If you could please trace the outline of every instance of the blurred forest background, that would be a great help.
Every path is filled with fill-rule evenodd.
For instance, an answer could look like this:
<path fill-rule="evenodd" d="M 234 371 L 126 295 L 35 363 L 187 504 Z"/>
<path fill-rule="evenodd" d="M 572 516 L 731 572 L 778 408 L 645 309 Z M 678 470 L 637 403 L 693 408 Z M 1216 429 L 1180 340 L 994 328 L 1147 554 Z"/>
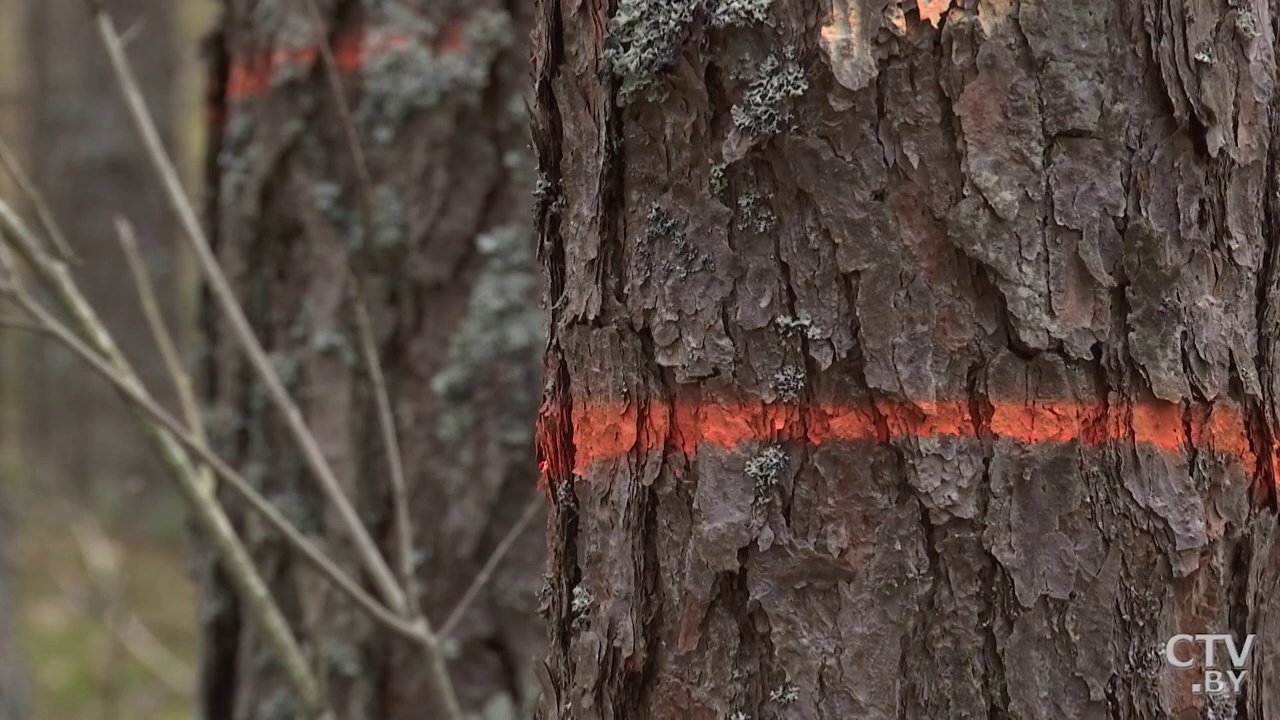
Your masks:
<path fill-rule="evenodd" d="M 21 673 L 25 698 L 0 697 L 0 719 L 7 720 L 6 703 L 22 702 L 27 718 L 62 720 L 97 718 L 190 718 L 194 707 L 198 593 L 187 569 L 185 513 L 120 400 L 60 347 L 20 332 L 0 332 L 0 528 L 3 564 L 0 568 L 0 688 L 11 687 L 12 674 Z M 0 0 L 0 133 L 38 183 L 85 261 L 77 277 L 145 378 L 165 400 L 168 384 L 134 293 L 121 279 L 125 264 L 111 227 L 115 212 L 124 212 L 138 228 L 147 264 L 188 354 L 194 341 L 197 270 L 176 238 L 174 225 L 128 119 L 82 2 Z M 204 72 L 199 43 L 219 9 L 215 0 L 126 0 L 112 4 L 151 107 L 179 162 L 192 197 L 199 197 L 203 143 Z"/>

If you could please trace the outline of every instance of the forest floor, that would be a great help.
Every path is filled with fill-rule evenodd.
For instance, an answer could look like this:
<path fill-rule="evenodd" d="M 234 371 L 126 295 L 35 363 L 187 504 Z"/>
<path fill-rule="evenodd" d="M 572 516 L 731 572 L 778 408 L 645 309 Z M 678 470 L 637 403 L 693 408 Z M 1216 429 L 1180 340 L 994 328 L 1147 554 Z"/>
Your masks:
<path fill-rule="evenodd" d="M 164 497 L 139 507 L 117 500 L 99 499 L 71 504 L 27 498 L 12 505 L 15 527 L 12 562 L 19 586 L 18 626 L 26 668 L 30 720 L 79 720 L 190 719 L 194 708 L 191 669 L 196 666 L 197 591 L 188 571 L 187 540 L 180 503 L 163 492 Z M 130 642 L 162 669 L 156 672 L 125 646 L 110 628 L 103 586 L 114 582 L 117 588 L 119 618 L 134 617 L 147 631 L 132 633 Z M 146 650 L 147 643 L 135 639 L 149 634 L 158 641 L 159 649 Z M 91 564 L 103 570 L 95 582 Z"/>

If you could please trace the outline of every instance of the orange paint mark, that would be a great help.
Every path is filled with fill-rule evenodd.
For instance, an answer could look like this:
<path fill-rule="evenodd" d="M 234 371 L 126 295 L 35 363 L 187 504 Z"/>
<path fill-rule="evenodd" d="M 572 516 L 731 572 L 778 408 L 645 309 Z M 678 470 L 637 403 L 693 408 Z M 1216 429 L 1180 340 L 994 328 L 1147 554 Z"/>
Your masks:
<path fill-rule="evenodd" d="M 993 436 L 1030 444 L 1074 441 L 1091 446 L 1115 442 L 1130 443 L 1170 453 L 1187 452 L 1191 446 L 1237 460 L 1252 473 L 1258 461 L 1249 443 L 1245 419 L 1239 406 L 1231 401 L 1191 406 L 1190 435 L 1181 404 L 1153 400 L 1107 410 L 1098 402 L 1043 401 L 1032 403 L 994 400 L 988 427 L 975 424 L 966 402 L 845 404 L 825 403 L 805 407 L 744 401 L 709 401 L 692 399 L 650 406 L 642 415 L 634 403 L 575 401 L 573 413 L 573 473 L 582 477 L 593 464 L 619 460 L 632 455 L 668 450 L 692 456 L 703 445 L 731 450 L 752 442 L 772 442 L 801 438 L 814 445 L 842 442 L 887 441 L 904 438 Z"/>
<path fill-rule="evenodd" d="M 225 91 L 229 101 L 241 101 L 268 90 L 275 75 L 283 69 L 309 68 L 320 59 L 319 45 L 301 47 L 281 47 L 251 56 L 232 59 Z M 342 74 L 352 74 L 360 71 L 370 58 L 405 47 L 413 40 L 407 35 L 382 33 L 366 33 L 363 28 L 353 28 L 339 35 L 333 43 L 334 61 Z M 438 54 L 453 55 L 465 53 L 467 49 L 466 22 L 456 21 L 447 26 L 433 47 Z"/>
<path fill-rule="evenodd" d="M 1166 451 L 1178 450 L 1187 439 L 1182 420 L 1182 406 L 1164 401 L 1152 401 L 1133 406 L 1131 422 L 1133 440 L 1138 443 L 1149 444 Z"/>
<path fill-rule="evenodd" d="M 858 35 L 859 19 L 856 6 L 852 8 L 852 13 L 847 0 L 831 0 L 833 9 L 830 23 L 821 28 L 820 34 L 822 38 L 830 43 L 847 40 Z"/>
<path fill-rule="evenodd" d="M 917 5 L 922 22 L 927 21 L 937 28 L 941 19 L 951 7 L 952 0 L 917 0 Z"/>

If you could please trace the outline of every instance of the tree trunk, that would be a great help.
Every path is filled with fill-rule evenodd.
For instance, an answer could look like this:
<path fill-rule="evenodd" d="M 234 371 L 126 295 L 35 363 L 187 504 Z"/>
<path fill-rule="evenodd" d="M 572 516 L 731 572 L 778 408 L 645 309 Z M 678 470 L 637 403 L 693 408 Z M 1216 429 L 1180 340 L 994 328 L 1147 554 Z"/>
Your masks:
<path fill-rule="evenodd" d="M 23 720 L 27 715 L 27 681 L 24 659 L 18 631 L 21 615 L 17 604 L 20 596 L 18 582 L 11 557 L 14 537 L 13 516 L 8 497 L 12 495 L 7 488 L 0 488 L 0 720 Z"/>
<path fill-rule="evenodd" d="M 226 1 L 220 29 L 211 39 L 213 145 L 209 153 L 209 220 L 221 259 L 255 328 L 337 472 L 397 568 L 389 479 L 369 386 L 345 295 L 349 266 L 362 274 L 404 451 L 426 611 L 438 628 L 510 526 L 536 496 L 532 429 L 538 401 L 538 355 L 542 345 L 533 238 L 526 221 L 533 178 L 525 106 L 528 83 L 523 38 L 529 24 L 529 7 L 514 1 L 320 2 L 372 178 L 372 232 L 363 229 L 358 178 L 305 4 Z M 417 719 L 424 704 L 423 664 L 416 650 L 378 630 L 292 556 L 280 540 L 246 516 L 243 522 L 259 565 L 322 668 L 340 718 Z M 452 669 L 465 708 L 493 717 L 529 717 L 536 698 L 532 659 L 546 643 L 536 610 L 543 565 L 542 522 L 534 521 L 454 634 Z M 207 385 L 215 410 L 211 429 L 218 447 L 305 531 L 320 537 L 343 566 L 357 568 L 350 545 L 224 325 L 206 302 L 204 323 L 210 339 Z M 206 576 L 202 711 L 207 720 L 288 718 L 289 694 L 265 647 L 214 568 Z"/>
<path fill-rule="evenodd" d="M 551 327 L 538 445 L 554 504 L 549 522 L 552 624 L 543 719 L 1280 718 L 1280 696 L 1270 687 L 1280 652 L 1280 548 L 1275 539 L 1278 315 L 1274 4 L 1069 1 L 772 2 L 761 0 L 540 0 L 534 39 L 535 140 L 545 197 L 537 219 Z M 1240 696 L 1194 695 L 1202 668 L 1178 670 L 1165 663 L 1166 641 L 1176 633 L 1257 633 Z"/>
<path fill-rule="evenodd" d="M 33 105 L 31 163 L 32 171 L 64 233 L 82 262 L 76 271 L 78 282 L 148 386 L 166 402 L 173 397 L 169 380 L 128 277 L 116 236 L 114 218 L 124 216 L 137 228 L 141 249 L 163 299 L 174 298 L 174 224 L 161 192 L 154 191 L 154 174 L 132 127 L 106 57 L 83 2 L 28 2 Z M 106 383 L 84 371 L 70 353 L 53 343 L 32 343 L 28 428 L 30 472 L 47 482 L 67 483 L 59 491 L 71 494 L 116 493 L 122 488 L 140 489 L 138 480 L 159 475 L 160 468 L 115 393 Z M 119 26 L 130 31 L 129 55 L 137 70 L 140 84 L 165 139 L 169 138 L 175 58 L 169 0 L 111 0 L 110 9 Z"/>

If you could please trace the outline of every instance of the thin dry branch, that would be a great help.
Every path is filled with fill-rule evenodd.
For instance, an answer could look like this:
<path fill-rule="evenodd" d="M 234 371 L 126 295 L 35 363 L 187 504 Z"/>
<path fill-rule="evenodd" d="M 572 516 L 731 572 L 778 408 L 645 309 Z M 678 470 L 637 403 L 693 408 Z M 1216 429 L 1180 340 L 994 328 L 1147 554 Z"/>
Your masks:
<path fill-rule="evenodd" d="M 348 298 L 354 314 L 360 343 L 376 401 L 380 428 L 391 479 L 403 587 L 406 595 L 405 612 L 423 634 L 422 648 L 427 662 L 429 691 L 437 706 L 431 715 L 447 720 L 462 720 L 463 715 L 440 642 L 428 619 L 421 611 L 415 563 L 416 555 L 409 509 L 407 487 L 394 417 L 359 274 L 349 265 Z M 365 239 L 369 239 L 373 231 L 373 189 L 371 176 L 328 37 L 324 19 L 315 0 L 304 0 L 318 38 L 321 57 L 356 170 L 361 205 L 362 225 Z"/>
<path fill-rule="evenodd" d="M 107 53 L 133 122 L 142 140 L 149 159 L 160 179 L 163 190 L 199 262 L 212 295 L 229 322 L 233 335 L 286 422 L 304 458 L 355 545 L 357 554 L 389 606 L 399 614 L 408 614 L 405 595 L 333 471 L 299 409 L 287 392 L 243 312 L 232 288 L 222 271 L 149 112 L 113 22 L 101 3 L 89 1 L 98 33 Z"/>
<path fill-rule="evenodd" d="M 18 302 L 35 320 L 34 326 L 63 344 L 93 370 L 124 395 L 125 399 L 161 426 L 214 471 L 230 489 L 246 502 L 306 560 L 374 619 L 394 631 L 410 639 L 421 642 L 423 637 L 416 627 L 381 605 L 323 553 L 246 480 L 213 452 L 143 391 L 130 385 L 120 372 L 95 354 L 64 325 L 24 294 L 18 294 Z"/>
<path fill-rule="evenodd" d="M 200 489 L 199 474 L 176 436 L 140 409 L 136 403 L 132 403 L 138 421 L 190 505 L 198 522 L 209 536 L 232 583 L 274 650 L 304 712 L 318 720 L 329 720 L 334 716 L 289 626 L 222 507 Z M 0 236 L 18 253 L 48 291 L 52 293 L 72 321 L 79 335 L 62 325 L 33 301 L 22 287 L 7 256 L 1 257 L 9 277 L 5 289 L 39 323 L 57 328 L 60 339 L 80 347 L 84 357 L 114 371 L 117 387 L 127 399 L 148 397 L 135 371 L 120 351 L 104 324 L 79 290 L 63 262 L 45 252 L 33 233 L 9 206 L 0 199 Z"/>
<path fill-rule="evenodd" d="M 61 258 L 73 266 L 79 264 L 80 260 L 71 248 L 49 208 L 43 195 L 22 169 L 15 155 L 4 141 L 0 138 L 0 166 L 8 173 L 35 211 L 43 229 Z"/>
<path fill-rule="evenodd" d="M 490 582 L 497 567 L 536 515 L 542 504 L 539 496 L 535 495 L 527 505 L 523 513 L 499 543 L 482 568 L 439 630 L 439 637 L 443 639 L 449 637 L 485 585 Z"/>
<path fill-rule="evenodd" d="M 368 370 L 377 408 L 379 423 L 391 481 L 402 582 L 406 593 L 410 617 L 420 616 L 420 597 L 415 564 L 416 553 L 401 451 L 385 378 L 382 369 L 370 316 L 364 300 L 363 286 L 358 272 L 350 267 L 350 281 L 348 299 L 352 308 L 363 357 Z M 315 0 L 304 0 L 319 42 L 319 51 L 356 172 L 364 238 L 370 238 L 373 231 L 373 187 L 372 178 L 328 36 L 324 19 Z"/>
<path fill-rule="evenodd" d="M 166 324 L 132 226 L 125 218 L 118 216 L 115 221 L 117 234 L 137 291 L 140 303 L 152 335 L 177 394 L 186 425 L 201 444 L 207 446 L 207 436 L 190 376 L 186 369 Z M 203 485 L 210 494 L 214 491 L 212 474 L 206 466 L 201 471 Z"/>

